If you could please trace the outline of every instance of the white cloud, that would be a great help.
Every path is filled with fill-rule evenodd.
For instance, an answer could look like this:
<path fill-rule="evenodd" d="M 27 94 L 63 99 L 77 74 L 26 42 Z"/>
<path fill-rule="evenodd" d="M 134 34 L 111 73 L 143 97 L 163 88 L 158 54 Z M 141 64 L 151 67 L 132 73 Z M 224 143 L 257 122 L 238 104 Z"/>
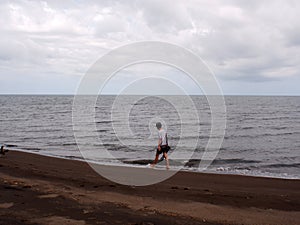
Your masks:
<path fill-rule="evenodd" d="M 11 79 L 28 74 L 44 75 L 48 74 L 50 81 L 54 74 L 61 76 L 74 76 L 78 80 L 90 66 L 94 62 L 103 54 L 116 47 L 133 41 L 150 40 L 158 40 L 171 42 L 188 48 L 200 55 L 212 68 L 225 87 L 228 82 L 237 81 L 236 92 L 242 91 L 241 83 L 261 82 L 265 85 L 271 85 L 275 82 L 290 77 L 300 77 L 300 25 L 298 13 L 300 9 L 300 1 L 292 0 L 260 1 L 256 0 L 248 1 L 233 0 L 229 1 L 214 0 L 208 1 L 203 0 L 175 1 L 96 1 L 1 1 L 0 6 L 0 77 L 7 77 L 14 73 Z M 14 88 L 4 87 L 14 93 Z"/>

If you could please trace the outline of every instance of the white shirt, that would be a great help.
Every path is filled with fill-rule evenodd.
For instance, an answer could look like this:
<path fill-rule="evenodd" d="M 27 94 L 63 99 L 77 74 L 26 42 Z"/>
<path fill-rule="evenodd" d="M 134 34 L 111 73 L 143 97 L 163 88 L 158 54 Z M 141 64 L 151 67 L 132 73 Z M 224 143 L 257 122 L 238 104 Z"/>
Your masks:
<path fill-rule="evenodd" d="M 167 134 L 165 130 L 164 129 L 160 129 L 158 132 L 158 138 L 162 140 L 161 145 L 167 145 L 166 136 Z"/>

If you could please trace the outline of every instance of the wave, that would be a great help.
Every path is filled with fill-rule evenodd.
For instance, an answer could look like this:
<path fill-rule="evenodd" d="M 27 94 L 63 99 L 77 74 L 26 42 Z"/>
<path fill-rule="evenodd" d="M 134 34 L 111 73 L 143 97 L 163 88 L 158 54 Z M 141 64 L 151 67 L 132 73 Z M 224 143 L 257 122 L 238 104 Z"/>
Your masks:
<path fill-rule="evenodd" d="M 77 143 L 73 142 L 75 143 L 63 143 L 62 146 L 77 146 Z"/>
<path fill-rule="evenodd" d="M 103 124 L 108 123 L 112 123 L 114 121 L 108 120 L 104 120 L 103 121 L 99 121 L 95 122 L 98 124 L 102 124 L 105 123 Z"/>
<path fill-rule="evenodd" d="M 280 116 L 276 117 L 271 117 L 257 118 L 259 120 L 265 120 L 263 121 L 268 120 L 285 120 L 283 119 L 290 120 L 294 120 L 298 119 L 298 117 L 292 116 Z"/>
<path fill-rule="evenodd" d="M 240 129 L 245 130 L 254 129 L 256 127 L 252 127 L 248 126 L 250 127 L 243 127 Z"/>
<path fill-rule="evenodd" d="M 147 165 L 153 162 L 153 160 L 147 159 L 142 159 L 138 160 L 122 160 L 123 163 L 137 165 Z"/>
<path fill-rule="evenodd" d="M 248 135 L 229 135 L 224 137 L 224 139 L 241 138 L 248 138 L 265 137 L 273 137 L 285 135 L 295 135 L 300 134 L 300 132 L 283 132 L 281 133 L 274 133 L 276 134 L 268 133 L 261 133 L 263 134 L 256 133 L 252 135 L 246 134 Z"/>
<path fill-rule="evenodd" d="M 212 162 L 212 165 L 219 165 L 238 164 L 251 164 L 258 163 L 261 161 L 253 160 L 246 160 L 238 158 L 234 158 L 236 159 L 217 159 Z M 201 161 L 204 161 L 200 159 L 191 159 L 187 160 L 183 159 L 174 160 L 170 159 L 170 164 L 172 160 L 172 162 L 178 165 L 182 165 L 186 167 L 198 167 Z M 122 160 L 123 163 L 130 164 L 146 165 L 153 162 L 153 159 L 139 159 L 137 160 Z"/>
<path fill-rule="evenodd" d="M 18 145 L 12 144 L 4 144 L 5 147 L 11 148 L 18 147 Z"/>
<path fill-rule="evenodd" d="M 35 147 L 23 147 L 20 149 L 24 150 L 35 151 L 41 151 L 42 149 Z"/>
<path fill-rule="evenodd" d="M 285 126 L 283 127 L 279 127 L 273 126 L 275 127 L 270 127 L 271 129 L 276 130 L 283 130 L 288 128 L 290 128 Z"/>
<path fill-rule="evenodd" d="M 136 146 L 129 146 L 114 144 L 102 143 L 104 144 L 99 145 L 102 146 L 103 146 L 107 148 L 107 150 L 112 151 L 116 151 L 131 152 L 136 150 Z M 141 147 L 142 149 L 142 146 Z"/>
<path fill-rule="evenodd" d="M 260 167 L 265 168 L 300 168 L 300 163 L 292 163 L 288 164 L 280 163 L 275 163 L 277 164 L 272 164 L 260 166 Z"/>
<path fill-rule="evenodd" d="M 97 132 L 109 132 L 109 130 L 103 129 L 98 129 Z"/>
<path fill-rule="evenodd" d="M 68 155 L 67 156 L 63 156 L 63 158 L 71 159 L 75 160 L 78 159 L 76 160 L 81 160 L 84 158 L 82 157 L 74 156 Z"/>
<path fill-rule="evenodd" d="M 259 163 L 262 161 L 258 160 L 248 160 L 241 158 L 234 158 L 230 159 L 217 159 L 212 162 L 215 163 L 222 163 L 220 164 L 227 163 L 225 164 L 230 163 Z"/>
<path fill-rule="evenodd" d="M 262 162 L 258 160 L 247 160 L 240 158 L 233 158 L 231 159 L 216 159 L 212 161 L 211 165 L 215 166 L 220 165 L 237 164 L 254 164 Z M 200 162 L 204 160 L 198 159 L 191 159 L 187 162 L 186 161 L 185 166 L 190 167 L 194 167 L 199 166 Z"/>

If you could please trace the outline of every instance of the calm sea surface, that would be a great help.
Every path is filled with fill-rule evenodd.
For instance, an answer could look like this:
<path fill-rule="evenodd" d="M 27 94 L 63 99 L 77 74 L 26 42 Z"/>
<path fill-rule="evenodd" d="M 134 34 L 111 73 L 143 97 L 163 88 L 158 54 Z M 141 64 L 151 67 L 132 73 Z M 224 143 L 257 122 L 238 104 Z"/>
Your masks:
<path fill-rule="evenodd" d="M 225 96 L 225 100 L 227 111 L 227 126 L 224 140 L 221 148 L 216 158 L 206 172 L 221 173 L 228 173 L 300 179 L 300 97 Z M 197 172 L 199 161 L 208 141 L 211 127 L 211 118 L 210 109 L 205 97 L 201 96 L 191 96 L 198 113 L 199 121 L 186 121 L 191 132 L 196 127 L 200 127 L 200 133 L 192 133 L 186 138 L 193 141 L 197 139 L 198 143 L 195 150 L 188 145 L 179 149 L 175 147 L 179 143 L 182 130 L 180 115 L 175 107 L 159 96 L 141 97 L 139 101 L 133 101 L 134 96 L 122 96 L 122 104 L 130 106 L 130 112 L 127 118 L 122 117 L 118 112 L 110 113 L 116 96 L 100 96 L 95 106 L 95 123 L 85 123 L 82 127 L 96 126 L 95 131 L 102 142 L 97 141 L 91 135 L 81 136 L 79 141 L 90 151 L 109 151 L 114 158 L 88 158 L 88 160 L 104 164 L 135 166 L 142 166 L 154 158 L 157 136 L 155 128 L 155 121 L 162 120 L 167 129 L 172 150 L 170 151 L 171 167 L 175 168 L 184 165 L 183 169 Z M 72 121 L 72 110 L 73 96 L 25 96 L 1 95 L 0 100 L 1 105 L 0 130 L 0 143 L 6 145 L 8 149 L 25 151 L 48 155 L 74 159 L 83 159 L 75 140 Z M 122 128 L 129 124 L 131 135 L 129 140 L 126 129 L 116 131 L 116 127 Z M 183 157 L 172 160 L 172 154 L 176 150 Z M 172 96 L 179 105 L 185 100 L 180 96 Z M 91 104 L 88 96 L 86 96 L 86 104 Z M 184 157 L 190 154 L 193 150 L 192 157 Z"/>

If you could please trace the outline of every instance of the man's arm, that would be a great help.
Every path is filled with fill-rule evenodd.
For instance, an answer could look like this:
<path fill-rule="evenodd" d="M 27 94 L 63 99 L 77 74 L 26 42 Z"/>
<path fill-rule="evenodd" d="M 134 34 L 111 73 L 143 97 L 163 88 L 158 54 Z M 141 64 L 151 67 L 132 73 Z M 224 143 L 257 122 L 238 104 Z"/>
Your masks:
<path fill-rule="evenodd" d="M 162 139 L 163 138 L 159 137 L 158 142 L 158 149 L 160 150 L 161 149 Z"/>

